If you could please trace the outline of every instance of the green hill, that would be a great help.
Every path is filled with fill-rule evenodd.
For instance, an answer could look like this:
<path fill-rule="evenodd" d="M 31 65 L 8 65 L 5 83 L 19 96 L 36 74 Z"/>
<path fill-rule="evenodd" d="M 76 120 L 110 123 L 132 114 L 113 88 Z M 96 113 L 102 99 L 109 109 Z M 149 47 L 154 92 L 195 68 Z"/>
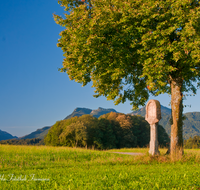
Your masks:
<path fill-rule="evenodd" d="M 188 139 L 189 137 L 200 136 L 200 112 L 188 112 L 190 113 L 185 113 L 186 119 L 184 121 L 184 125 L 183 130 L 185 139 Z"/>
<path fill-rule="evenodd" d="M 20 139 L 31 139 L 35 138 L 44 139 L 44 137 L 48 132 L 48 130 L 52 127 L 49 126 L 47 126 L 40 129 L 37 129 L 37 130 L 29 134 L 19 138 Z"/>

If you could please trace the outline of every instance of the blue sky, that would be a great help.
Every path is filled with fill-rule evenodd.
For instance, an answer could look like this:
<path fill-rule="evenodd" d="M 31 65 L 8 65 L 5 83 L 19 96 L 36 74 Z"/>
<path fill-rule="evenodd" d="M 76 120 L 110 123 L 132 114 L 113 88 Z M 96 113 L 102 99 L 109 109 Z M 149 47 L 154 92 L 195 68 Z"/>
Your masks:
<path fill-rule="evenodd" d="M 69 80 L 67 74 L 58 72 L 58 68 L 62 68 L 62 60 L 63 58 L 61 49 L 56 46 L 59 34 L 63 29 L 54 22 L 52 14 L 55 13 L 61 15 L 65 12 L 58 4 L 57 0 L 7 0 L 5 1 L 0 1 L 0 91 L 0 129 L 8 132 L 19 137 L 30 133 L 41 127 L 53 125 L 56 121 L 61 120 L 71 113 L 77 107 L 84 107 L 92 109 L 96 109 L 99 107 L 116 109 L 118 112 L 127 113 L 131 113 L 131 106 L 129 102 L 115 106 L 113 101 L 107 101 L 105 97 L 93 98 L 94 90 L 90 85 L 83 87 L 79 84 Z M 190 97 L 183 103 L 192 106 L 184 109 L 184 112 L 191 112 L 196 111 L 200 112 L 200 89 L 195 97 Z M 170 99 L 170 95 L 162 95 L 160 96 L 151 98 L 159 100 L 162 105 L 169 107 Z"/>

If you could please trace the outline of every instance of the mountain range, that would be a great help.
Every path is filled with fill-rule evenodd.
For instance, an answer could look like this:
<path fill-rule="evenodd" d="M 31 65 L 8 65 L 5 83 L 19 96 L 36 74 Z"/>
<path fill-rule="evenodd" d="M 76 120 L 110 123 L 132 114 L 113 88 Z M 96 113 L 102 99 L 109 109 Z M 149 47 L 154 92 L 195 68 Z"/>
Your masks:
<path fill-rule="evenodd" d="M 15 139 L 19 137 L 13 136 L 10 134 L 4 131 L 0 130 L 0 141 L 2 140 Z"/>
<path fill-rule="evenodd" d="M 183 114 L 185 117 L 185 118 L 183 122 L 183 135 L 184 139 L 188 139 L 189 137 L 193 137 L 197 135 L 200 136 L 200 112 L 190 112 Z M 171 131 L 171 126 L 170 122 L 171 116 L 171 109 L 168 108 L 161 105 L 161 115 L 162 119 L 159 122 L 159 124 L 163 126 L 165 129 L 168 135 L 170 135 Z M 144 107 L 140 109 L 131 113 L 133 115 L 140 115 L 144 117 L 145 117 L 146 112 L 145 107 Z"/>
<path fill-rule="evenodd" d="M 200 112 L 188 112 L 190 113 L 186 113 L 183 115 L 187 117 L 184 121 L 183 129 L 183 133 L 184 139 L 188 139 L 189 137 L 193 137 L 196 135 L 200 136 Z M 114 112 L 119 113 L 114 109 L 106 109 L 99 107 L 98 109 L 94 110 L 87 108 L 76 108 L 71 114 L 64 118 L 64 119 L 68 119 L 72 117 L 78 116 L 78 117 L 82 115 L 89 114 L 97 118 L 104 114 L 112 112 Z M 171 114 L 171 109 L 168 108 L 161 105 L 161 115 L 162 119 L 158 123 L 163 126 L 168 134 L 169 136 L 171 132 L 171 126 L 170 122 Z M 44 137 L 48 132 L 48 130 L 52 127 L 50 126 L 46 126 L 33 132 L 29 134 L 19 138 L 20 139 L 25 139 L 38 138 L 43 139 Z M 6 132 L 0 130 L 0 140 L 4 140 L 16 138 L 18 137 L 14 136 L 13 136 Z M 145 117 L 146 112 L 145 107 L 142 107 L 142 108 L 136 111 L 131 112 L 130 115 L 140 115 L 144 117 Z"/>
<path fill-rule="evenodd" d="M 64 119 L 70 119 L 72 117 L 86 115 L 84 114 L 89 114 L 97 118 L 104 114 L 111 113 L 109 112 L 114 112 L 119 113 L 114 109 L 105 109 L 100 107 L 96 110 L 94 110 L 86 108 L 77 108 L 72 112 L 73 113 L 69 115 Z"/>

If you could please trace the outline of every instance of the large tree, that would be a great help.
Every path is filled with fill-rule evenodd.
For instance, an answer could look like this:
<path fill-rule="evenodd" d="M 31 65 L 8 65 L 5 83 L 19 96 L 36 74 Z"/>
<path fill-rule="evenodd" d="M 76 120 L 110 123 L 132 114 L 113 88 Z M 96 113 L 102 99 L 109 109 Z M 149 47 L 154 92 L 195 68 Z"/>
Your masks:
<path fill-rule="evenodd" d="M 66 12 L 64 17 L 53 15 L 56 23 L 66 28 L 60 34 L 61 38 L 59 39 L 58 46 L 62 48 L 65 57 L 63 63 L 62 72 L 67 72 L 70 79 L 83 84 L 83 86 L 92 81 L 95 88 L 95 97 L 106 96 L 108 100 L 114 100 L 116 104 L 124 103 L 127 99 L 131 101 L 134 110 L 140 105 L 144 105 L 148 99 L 150 94 L 157 96 L 162 93 L 167 93 L 171 94 L 172 119 L 173 123 L 171 129 L 171 154 L 173 159 L 181 157 L 183 153 L 182 122 L 183 100 L 184 93 L 191 91 L 195 94 L 200 80 L 200 13 L 199 0 L 98 0 L 58 0 L 59 4 L 64 7 Z"/>

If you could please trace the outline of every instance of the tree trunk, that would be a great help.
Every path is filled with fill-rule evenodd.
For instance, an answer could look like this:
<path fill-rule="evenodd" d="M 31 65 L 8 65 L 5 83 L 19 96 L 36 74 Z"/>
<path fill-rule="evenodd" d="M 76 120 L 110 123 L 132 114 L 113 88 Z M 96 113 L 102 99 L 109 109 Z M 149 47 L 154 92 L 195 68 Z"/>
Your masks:
<path fill-rule="evenodd" d="M 172 80 L 171 83 L 171 100 L 172 116 L 171 135 L 171 148 L 170 146 L 171 159 L 175 161 L 181 159 L 181 158 L 183 154 L 183 136 L 182 123 L 183 125 L 182 118 L 183 111 L 182 98 L 182 80 Z"/>

